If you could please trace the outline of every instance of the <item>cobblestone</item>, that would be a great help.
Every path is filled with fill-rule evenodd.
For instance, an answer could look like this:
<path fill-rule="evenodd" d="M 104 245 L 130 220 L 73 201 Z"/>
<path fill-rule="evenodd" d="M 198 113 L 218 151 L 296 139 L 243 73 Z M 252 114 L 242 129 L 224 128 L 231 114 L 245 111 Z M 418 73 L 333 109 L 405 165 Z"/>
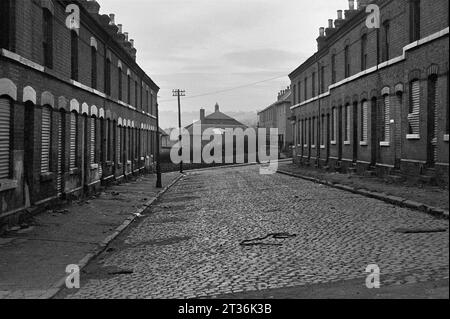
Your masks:
<path fill-rule="evenodd" d="M 87 273 L 82 275 L 82 288 L 77 291 L 64 291 L 61 296 L 71 298 L 185 298 L 222 295 L 230 293 L 299 286 L 357 279 L 364 285 L 367 265 L 375 263 L 380 266 L 382 285 L 413 283 L 448 278 L 449 262 L 448 220 L 437 219 L 425 214 L 341 190 L 284 175 L 259 175 L 257 166 L 200 171 L 189 174 L 170 189 L 140 222 L 114 241 L 115 250 L 102 254 L 87 267 Z M 274 239 L 281 246 L 266 245 L 240 246 L 240 241 L 279 232 L 297 234 L 296 238 Z M 446 228 L 447 232 L 435 233 L 403 234 L 393 231 L 399 228 Z M 95 270 L 104 267 L 133 270 L 132 274 L 99 277 Z M 275 243 L 270 239 L 266 243 Z"/>

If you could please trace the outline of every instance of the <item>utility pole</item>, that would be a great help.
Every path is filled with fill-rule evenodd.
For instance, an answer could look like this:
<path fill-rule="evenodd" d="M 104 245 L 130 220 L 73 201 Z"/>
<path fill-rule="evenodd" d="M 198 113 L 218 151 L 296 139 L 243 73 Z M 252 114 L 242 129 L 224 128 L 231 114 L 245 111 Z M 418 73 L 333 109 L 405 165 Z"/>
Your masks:
<path fill-rule="evenodd" d="M 157 118 L 156 116 L 157 128 L 157 134 L 156 149 L 157 147 L 156 154 L 156 173 L 157 175 L 156 188 L 162 188 L 161 170 L 160 159 L 160 141 L 161 135 L 160 137 L 159 122 L 159 106 L 157 102 L 156 105 L 156 112 Z"/>
<path fill-rule="evenodd" d="M 180 98 L 185 96 L 185 90 L 175 89 L 173 91 L 173 96 L 176 96 L 178 99 L 178 112 L 179 132 L 179 138 L 180 152 L 180 156 L 182 156 L 182 151 L 183 153 L 182 146 L 182 141 L 181 128 L 182 130 L 181 121 L 181 100 Z M 182 175 L 183 171 L 183 162 L 181 159 L 180 164 L 180 172 Z"/>

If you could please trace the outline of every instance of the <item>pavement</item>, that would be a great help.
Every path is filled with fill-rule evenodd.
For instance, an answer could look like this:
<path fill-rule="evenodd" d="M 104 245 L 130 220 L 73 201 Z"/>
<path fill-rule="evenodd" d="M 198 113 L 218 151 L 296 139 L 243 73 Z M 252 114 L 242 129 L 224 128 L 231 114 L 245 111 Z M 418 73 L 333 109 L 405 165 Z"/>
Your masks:
<path fill-rule="evenodd" d="M 106 250 L 91 261 L 81 272 L 81 289 L 63 289 L 55 298 L 187 298 L 449 298 L 449 245 L 448 220 L 436 218 L 418 211 L 393 205 L 383 201 L 282 174 L 260 175 L 258 165 L 189 172 L 146 210 L 140 218 L 111 242 Z M 376 264 L 380 270 L 380 289 L 366 289 L 367 265 Z"/>
<path fill-rule="evenodd" d="M 66 275 L 66 266 L 70 264 L 83 265 L 103 249 L 110 240 L 122 229 L 129 224 L 136 218 L 135 214 L 147 207 L 163 190 L 155 188 L 156 179 L 154 175 L 141 176 L 135 180 L 106 188 L 100 193 L 90 198 L 74 202 L 68 205 L 44 212 L 38 215 L 24 228 L 10 231 L 0 237 L 0 298 L 12 299 L 23 298 L 48 298 L 57 293 Z M 179 177 L 179 173 L 162 174 L 163 187 L 168 185 Z"/>

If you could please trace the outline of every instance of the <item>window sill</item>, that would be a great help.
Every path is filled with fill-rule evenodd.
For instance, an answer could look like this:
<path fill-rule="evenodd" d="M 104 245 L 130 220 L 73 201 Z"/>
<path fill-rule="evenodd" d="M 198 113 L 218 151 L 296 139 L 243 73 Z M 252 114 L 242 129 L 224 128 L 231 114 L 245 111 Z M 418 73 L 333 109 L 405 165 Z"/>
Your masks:
<path fill-rule="evenodd" d="M 40 177 L 40 181 L 42 182 L 46 182 L 51 181 L 54 179 L 55 175 L 55 174 L 51 172 L 47 172 L 45 173 L 41 173 Z"/>
<path fill-rule="evenodd" d="M 331 141 L 330 143 L 331 145 L 335 145 L 338 143 L 335 141 Z"/>
<path fill-rule="evenodd" d="M 311 147 L 312 149 L 316 149 L 316 145 L 312 145 Z"/>
<path fill-rule="evenodd" d="M 351 145 L 351 142 L 349 141 L 344 141 L 344 145 Z"/>
<path fill-rule="evenodd" d="M 129 165 L 131 165 L 132 161 L 131 163 L 131 160 L 127 160 L 126 164 Z"/>
<path fill-rule="evenodd" d="M 449 134 L 445 134 L 443 138 L 444 143 L 445 142 L 449 142 Z"/>
<path fill-rule="evenodd" d="M 407 134 L 406 137 L 406 139 L 411 140 L 420 140 L 420 134 Z"/>
<path fill-rule="evenodd" d="M 91 170 L 94 170 L 99 168 L 99 164 L 95 163 L 93 164 L 91 164 L 90 167 Z"/>
<path fill-rule="evenodd" d="M 378 144 L 382 147 L 390 147 L 390 142 L 381 142 Z"/>
<path fill-rule="evenodd" d="M 368 143 L 365 141 L 360 141 L 360 146 L 368 146 Z"/>
<path fill-rule="evenodd" d="M 321 145 L 320 148 L 321 149 L 325 149 L 327 147 L 325 145 Z"/>
<path fill-rule="evenodd" d="M 110 161 L 106 161 L 105 164 L 107 167 L 110 167 L 114 165 L 114 162 Z"/>
<path fill-rule="evenodd" d="M 306 148 L 308 147 L 308 144 L 304 144 L 303 147 Z"/>
<path fill-rule="evenodd" d="M 142 156 L 140 159 L 142 161 L 146 160 L 144 159 L 146 158 Z"/>
<path fill-rule="evenodd" d="M 0 192 L 16 189 L 18 186 L 18 181 L 14 180 L 6 179 L 0 179 Z"/>

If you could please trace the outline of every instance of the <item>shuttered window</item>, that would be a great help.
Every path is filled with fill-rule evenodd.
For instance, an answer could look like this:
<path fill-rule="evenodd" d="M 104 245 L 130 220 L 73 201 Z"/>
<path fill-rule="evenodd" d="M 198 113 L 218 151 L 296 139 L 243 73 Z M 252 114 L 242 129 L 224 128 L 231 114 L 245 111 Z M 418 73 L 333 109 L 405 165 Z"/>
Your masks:
<path fill-rule="evenodd" d="M 363 101 L 362 103 L 361 122 L 361 141 L 363 142 L 367 142 L 368 140 L 368 103 L 367 101 Z"/>
<path fill-rule="evenodd" d="M 57 153 L 57 190 L 59 195 L 62 191 L 62 160 L 63 154 L 62 156 L 63 147 L 62 149 L 63 142 L 62 137 L 63 139 L 62 130 L 62 123 L 64 115 L 64 113 L 60 112 L 59 115 L 59 119 L 57 129 L 57 148 L 58 146 Z"/>
<path fill-rule="evenodd" d="M 77 132 L 78 134 L 77 125 L 77 116 L 73 111 L 70 115 L 70 148 L 69 165 L 70 169 L 72 169 L 76 168 L 76 164 L 77 146 Z"/>
<path fill-rule="evenodd" d="M 91 129 L 90 148 L 90 159 L 91 163 L 97 163 L 96 152 L 96 140 L 97 126 L 96 119 L 97 118 L 93 117 L 91 119 Z"/>
<path fill-rule="evenodd" d="M 123 139 L 122 133 L 123 135 L 121 126 L 118 126 L 117 129 L 117 147 L 116 151 L 117 155 L 117 160 L 119 164 L 122 163 L 121 159 L 122 155 L 121 151 L 122 137 Z"/>
<path fill-rule="evenodd" d="M 409 127 L 409 134 L 416 134 L 416 135 L 420 134 L 419 118 L 420 114 L 420 84 L 419 80 L 415 80 L 410 83 L 410 108 L 408 117 Z"/>
<path fill-rule="evenodd" d="M 385 95 L 384 98 L 383 120 L 383 141 L 388 142 L 390 141 L 390 102 L 389 95 Z"/>
<path fill-rule="evenodd" d="M 336 113 L 337 109 L 335 108 L 333 108 L 332 111 L 332 127 L 331 132 L 332 138 L 331 138 L 334 143 L 336 141 L 337 131 L 337 118 Z"/>
<path fill-rule="evenodd" d="M 10 176 L 10 133 L 11 113 L 11 109 L 10 100 L 2 98 L 0 98 L 0 179 L 8 179 Z"/>
<path fill-rule="evenodd" d="M 50 172 L 50 165 L 51 143 L 51 109 L 48 107 L 43 107 L 42 112 L 42 116 L 41 139 L 41 173 L 46 173 Z"/>

